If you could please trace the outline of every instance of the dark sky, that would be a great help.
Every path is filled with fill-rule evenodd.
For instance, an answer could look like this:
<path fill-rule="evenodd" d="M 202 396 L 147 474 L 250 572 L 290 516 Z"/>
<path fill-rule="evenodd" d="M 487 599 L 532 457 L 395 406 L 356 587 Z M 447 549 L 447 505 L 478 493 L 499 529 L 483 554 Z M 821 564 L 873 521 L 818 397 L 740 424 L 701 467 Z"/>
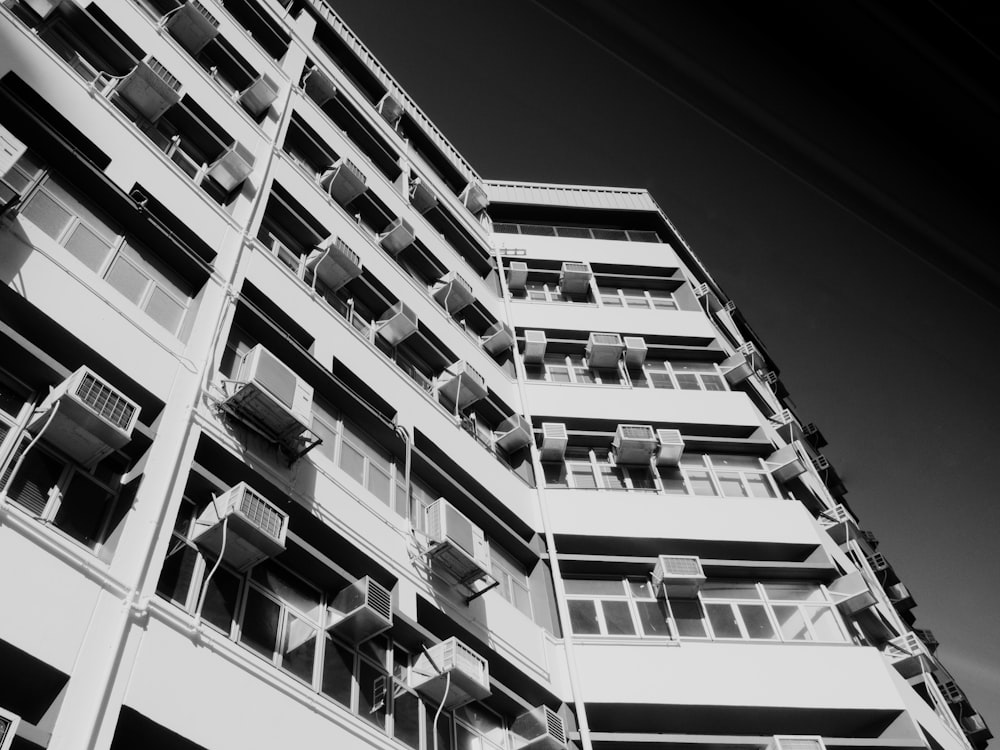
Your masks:
<path fill-rule="evenodd" d="M 524 0 L 497 3 L 336 0 L 338 12 L 484 178 L 647 188 L 760 335 L 777 363 L 802 419 L 816 422 L 831 443 L 825 450 L 850 489 L 847 499 L 916 598 L 918 626 L 932 629 L 943 644 L 938 653 L 985 719 L 1000 729 L 1000 566 L 998 481 L 1000 405 L 994 384 L 1000 373 L 1000 310 L 943 275 L 907 247 L 732 134 L 537 5 Z M 919 166 L 948 163 L 953 144 L 927 148 L 934 134 L 928 127 L 920 153 L 890 153 L 877 140 L 856 142 L 858 164 L 882 164 L 880 178 L 893 190 L 909 190 L 916 211 L 979 252 L 996 252 L 1000 230 L 996 217 L 981 208 L 998 197 L 974 193 L 963 175 Z M 809 99 L 776 90 L 773 101 L 793 109 Z M 976 152 L 978 132 L 972 127 L 960 150 Z M 825 135 L 819 130 L 810 134 L 822 148 Z M 655 23 L 670 23 L 660 12 Z"/>

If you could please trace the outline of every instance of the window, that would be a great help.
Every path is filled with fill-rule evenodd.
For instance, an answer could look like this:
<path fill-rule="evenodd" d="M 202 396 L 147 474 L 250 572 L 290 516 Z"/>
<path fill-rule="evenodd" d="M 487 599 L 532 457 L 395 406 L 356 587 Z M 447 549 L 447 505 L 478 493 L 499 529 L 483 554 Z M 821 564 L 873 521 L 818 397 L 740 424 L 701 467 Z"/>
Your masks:
<path fill-rule="evenodd" d="M 653 471 L 650 464 L 624 465 L 616 465 L 608 451 L 578 447 L 571 447 L 567 450 L 564 462 L 543 464 L 547 486 L 587 489 L 638 490 L 650 491 L 658 489 Z"/>
<path fill-rule="evenodd" d="M 602 306 L 618 307 L 667 310 L 678 310 L 679 307 L 671 291 L 661 289 L 647 289 L 632 287 L 618 287 L 599 283 L 598 288 Z"/>
<path fill-rule="evenodd" d="M 490 544 L 490 550 L 493 576 L 498 582 L 497 590 L 501 596 L 531 619 L 532 611 L 528 577 L 524 567 L 504 550 L 496 544 Z"/>
<path fill-rule="evenodd" d="M 665 491 L 680 494 L 733 497 L 761 497 L 772 498 L 779 497 L 779 493 L 763 461 L 757 457 L 726 454 L 685 455 L 681 458 L 679 470 L 672 467 L 660 467 L 659 472 Z"/>
<path fill-rule="evenodd" d="M 547 354 L 544 359 L 543 369 L 534 376 L 540 375 L 550 382 L 585 384 L 618 385 L 622 384 L 621 374 L 617 367 L 613 368 L 591 369 L 584 355 L 563 354 Z"/>
<path fill-rule="evenodd" d="M 571 579 L 565 582 L 571 629 L 575 635 L 585 635 L 627 637 L 670 637 L 667 607 L 663 600 L 657 599 L 650 583 L 643 579 L 589 579 L 585 580 Z"/>
<path fill-rule="evenodd" d="M 727 390 L 724 379 L 714 363 L 696 362 L 674 362 L 650 360 L 644 363 L 641 369 L 633 369 L 628 372 L 634 386 L 662 389 L 721 391 Z"/>
<path fill-rule="evenodd" d="M 106 281 L 146 315 L 173 335 L 181 335 L 187 319 L 194 290 L 191 285 L 153 254 L 125 235 L 111 219 L 91 206 L 57 176 L 50 174 L 43 177 L 22 208 L 21 215 L 55 240 L 86 266 Z M 29 160 L 21 175 L 39 172 Z"/>

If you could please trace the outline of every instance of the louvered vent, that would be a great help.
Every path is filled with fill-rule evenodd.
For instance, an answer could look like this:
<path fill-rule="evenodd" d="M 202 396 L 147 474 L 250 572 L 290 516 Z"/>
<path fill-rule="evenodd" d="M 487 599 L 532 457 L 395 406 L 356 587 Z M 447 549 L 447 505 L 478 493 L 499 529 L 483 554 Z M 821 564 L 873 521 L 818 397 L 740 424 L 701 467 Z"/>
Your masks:
<path fill-rule="evenodd" d="M 652 438 L 652 428 L 644 425 L 622 425 L 620 428 L 623 439 L 645 440 Z"/>
<path fill-rule="evenodd" d="M 775 750 L 824 750 L 824 744 L 821 738 L 817 737 L 801 737 L 777 736 L 774 738 Z"/>
<path fill-rule="evenodd" d="M 136 406 L 126 399 L 118 392 L 89 372 L 84 374 L 76 390 L 76 396 L 96 413 L 123 431 L 128 431 L 136 410 Z"/>
<path fill-rule="evenodd" d="M 247 486 L 238 501 L 240 510 L 246 518 L 260 530 L 275 539 L 279 539 L 286 519 L 285 515 L 281 513 L 263 497 Z"/>
<path fill-rule="evenodd" d="M 205 6 L 197 0 L 189 0 L 189 4 L 193 10 L 203 17 L 206 21 L 214 27 L 218 27 L 220 22 L 213 16 Z"/>
<path fill-rule="evenodd" d="M 678 556 L 661 556 L 663 572 L 670 575 L 702 575 L 702 569 L 698 557 Z"/>
<path fill-rule="evenodd" d="M 168 71 L 166 67 L 155 58 L 151 56 L 145 61 L 151 71 L 174 91 L 179 91 L 181 87 L 180 81 Z"/>
<path fill-rule="evenodd" d="M 390 591 L 373 580 L 369 579 L 368 586 L 368 600 L 369 604 L 373 610 L 380 615 L 387 618 L 391 618 L 392 612 L 391 595 Z"/>

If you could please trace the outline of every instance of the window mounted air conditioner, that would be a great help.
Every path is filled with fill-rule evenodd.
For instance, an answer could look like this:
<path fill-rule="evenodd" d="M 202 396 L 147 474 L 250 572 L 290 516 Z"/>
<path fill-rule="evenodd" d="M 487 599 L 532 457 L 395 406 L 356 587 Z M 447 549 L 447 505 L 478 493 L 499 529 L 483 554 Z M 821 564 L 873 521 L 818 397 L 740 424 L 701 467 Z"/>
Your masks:
<path fill-rule="evenodd" d="M 828 589 L 841 613 L 846 616 L 852 616 L 876 604 L 876 600 L 863 575 L 859 571 L 855 571 L 838 578 L 828 585 Z"/>
<path fill-rule="evenodd" d="M 522 714 L 514 720 L 511 726 L 515 750 L 565 750 L 568 745 L 567 735 L 564 721 L 560 715 L 546 706 L 542 705 Z"/>
<path fill-rule="evenodd" d="M 935 668 L 935 663 L 926 647 L 914 633 L 909 632 L 890 640 L 886 652 L 900 675 L 907 679 L 926 673 L 932 673 Z"/>
<path fill-rule="evenodd" d="M 717 295 L 711 289 L 707 283 L 703 283 L 694 287 L 693 291 L 696 297 L 701 301 L 705 308 L 706 312 L 716 312 L 722 308 L 722 304 Z"/>
<path fill-rule="evenodd" d="M 509 453 L 530 445 L 533 441 L 533 432 L 531 422 L 519 414 L 514 414 L 502 421 L 494 433 L 496 445 Z"/>
<path fill-rule="evenodd" d="M 165 25 L 171 35 L 185 50 L 195 56 L 205 45 L 219 34 L 219 22 L 208 10 L 204 5 L 196 0 L 188 0 L 184 4 L 172 11 L 166 20 Z"/>
<path fill-rule="evenodd" d="M 412 226 L 409 222 L 402 218 L 396 218 L 378 238 L 379 244 L 389 253 L 394 256 L 412 244 L 415 238 L 415 234 Z"/>
<path fill-rule="evenodd" d="M 787 443 L 795 441 L 801 441 L 805 435 L 799 423 L 790 410 L 784 409 L 775 414 L 772 419 L 775 425 L 775 430 L 780 437 Z"/>
<path fill-rule="evenodd" d="M 877 537 L 873 532 L 866 530 L 861 530 L 859 533 L 859 537 L 873 551 L 878 548 L 879 542 Z"/>
<path fill-rule="evenodd" d="M 623 424 L 618 426 L 612 442 L 612 451 L 618 464 L 647 464 L 658 448 L 658 437 L 650 425 L 641 425 Z"/>
<path fill-rule="evenodd" d="M 337 88 L 330 78 L 322 71 L 318 68 L 314 66 L 307 73 L 303 83 L 303 88 L 305 92 L 317 105 L 321 107 L 336 96 L 337 92 Z"/>
<path fill-rule="evenodd" d="M 411 180 L 409 187 L 409 201 L 413 208 L 420 214 L 424 214 L 438 204 L 438 199 L 431 187 L 422 181 L 418 176 Z"/>
<path fill-rule="evenodd" d="M 907 611 L 917 606 L 915 600 L 906 586 L 902 583 L 896 583 L 886 587 L 886 592 L 891 602 L 898 611 Z"/>
<path fill-rule="evenodd" d="M 344 207 L 367 190 L 366 178 L 359 168 L 346 158 L 340 158 L 321 176 L 321 185 L 336 202 Z"/>
<path fill-rule="evenodd" d="M 415 312 L 407 305 L 400 301 L 389 307 L 381 316 L 377 325 L 377 331 L 391 346 L 395 346 L 418 331 L 418 320 Z"/>
<path fill-rule="evenodd" d="M 829 444 L 815 423 L 808 423 L 803 426 L 803 432 L 806 440 L 814 449 L 819 449 Z"/>
<path fill-rule="evenodd" d="M 873 572 L 877 573 L 892 569 L 891 565 L 885 556 L 881 553 L 877 553 L 877 552 L 867 558 L 867 561 Z"/>
<path fill-rule="evenodd" d="M 460 361 L 446 368 L 439 382 L 438 392 L 447 402 L 461 410 L 474 403 L 486 397 L 488 390 L 483 376 L 465 361 Z"/>
<path fill-rule="evenodd" d="M 152 56 L 148 56 L 137 64 L 133 70 L 117 83 L 115 92 L 135 108 L 140 115 L 151 122 L 155 122 L 169 108 L 181 100 L 181 82 Z"/>
<path fill-rule="evenodd" d="M 485 659 L 456 638 L 452 637 L 431 647 L 417 658 L 410 671 L 409 687 L 428 699 L 434 705 L 450 710 L 491 695 L 488 664 Z"/>
<path fill-rule="evenodd" d="M 475 299 L 471 285 L 457 272 L 452 271 L 446 274 L 435 284 L 432 295 L 437 302 L 450 314 L 454 315 L 469 306 Z"/>
<path fill-rule="evenodd" d="M 209 168 L 207 174 L 227 192 L 232 191 L 244 181 L 252 172 L 254 161 L 252 153 L 240 143 L 236 142 L 229 147 Z"/>
<path fill-rule="evenodd" d="M 378 103 L 376 107 L 381 116 L 391 125 L 395 125 L 399 120 L 403 113 L 403 106 L 399 99 L 394 96 L 390 93 L 386 93 Z"/>
<path fill-rule="evenodd" d="M 593 274 L 589 263 L 571 262 L 564 262 L 561 267 L 560 280 L 560 287 L 563 293 L 571 295 L 581 295 L 586 293 L 590 289 L 590 284 Z"/>
<path fill-rule="evenodd" d="M 0 707 L 0 750 L 9 750 L 12 744 L 20 722 L 19 716 Z"/>
<path fill-rule="evenodd" d="M 625 349 L 620 335 L 612 333 L 591 333 L 585 348 L 585 353 L 590 367 L 599 369 L 616 367 Z"/>
<path fill-rule="evenodd" d="M 122 448 L 129 443 L 140 412 L 139 406 L 87 367 L 81 367 L 51 391 L 39 407 L 39 414 L 28 424 L 28 430 L 35 435 L 45 426 L 44 440 L 59 449 L 84 466 L 91 467 L 113 452 Z"/>
<path fill-rule="evenodd" d="M 244 355 L 234 381 L 238 383 L 236 391 L 225 401 L 225 405 L 235 412 L 236 416 L 269 433 L 277 442 L 297 439 L 312 423 L 312 411 L 313 388 L 299 377 L 273 354 L 261 345 L 256 345 Z"/>
<path fill-rule="evenodd" d="M 541 461 L 560 461 L 564 458 L 568 443 L 568 435 L 565 425 L 561 423 L 542 423 L 542 442 L 540 451 Z"/>
<path fill-rule="evenodd" d="M 629 368 L 636 368 L 641 367 L 645 360 L 648 349 L 643 337 L 624 337 L 625 355 L 625 365 Z"/>
<path fill-rule="evenodd" d="M 306 260 L 306 266 L 315 273 L 316 277 L 326 286 L 333 291 L 340 289 L 350 281 L 360 276 L 363 270 L 361 259 L 341 238 L 331 235 L 320 243 L 315 249 L 311 251 Z"/>
<path fill-rule="evenodd" d="M 743 382 L 763 368 L 763 360 L 753 343 L 745 343 L 735 353 L 722 362 L 721 369 L 731 387 Z"/>
<path fill-rule="evenodd" d="M 839 545 L 845 544 L 848 540 L 857 538 L 859 531 L 857 521 L 844 505 L 838 504 L 831 509 L 822 512 L 818 519 L 832 539 Z"/>
<path fill-rule="evenodd" d="M 811 459 L 813 465 L 816 470 L 821 472 L 829 470 L 831 467 L 829 460 L 821 454 Z"/>
<path fill-rule="evenodd" d="M 685 444 L 681 432 L 675 429 L 658 429 L 656 432 L 658 446 L 656 454 L 656 462 L 658 466 L 678 466 L 680 460 L 683 453 Z"/>
<path fill-rule="evenodd" d="M 515 291 L 520 291 L 524 290 L 527 282 L 528 274 L 528 267 L 526 262 L 522 261 L 511 261 L 507 269 L 507 281 L 508 289 Z"/>
<path fill-rule="evenodd" d="M 737 309 L 735 302 L 729 299 L 723 306 L 723 311 L 730 315 L 734 315 Z"/>
<path fill-rule="evenodd" d="M 981 715 L 977 713 L 967 716 L 961 718 L 960 722 L 963 730 L 970 741 L 974 743 L 983 742 L 992 738 L 993 736 Z"/>
<path fill-rule="evenodd" d="M 938 684 L 942 696 L 947 703 L 952 704 L 962 703 L 966 700 L 966 696 L 959 686 L 953 680 L 941 680 Z"/>
<path fill-rule="evenodd" d="M 654 588 L 660 598 L 666 597 L 675 598 L 695 598 L 706 579 L 699 556 L 673 555 L 660 555 L 652 574 L 652 580 Z"/>
<path fill-rule="evenodd" d="M 544 359 L 547 347 L 547 339 L 544 331 L 534 330 L 526 330 L 524 333 L 524 342 L 523 358 L 526 363 L 541 363 Z"/>
<path fill-rule="evenodd" d="M 259 118 L 269 109 L 277 97 L 277 84 L 268 77 L 262 75 L 255 79 L 239 96 L 239 102 L 252 116 Z"/>
<path fill-rule="evenodd" d="M 511 348 L 515 342 L 513 330 L 505 322 L 499 321 L 490 326 L 486 331 L 481 339 L 483 348 L 492 355 L 496 355 Z"/>
<path fill-rule="evenodd" d="M 767 750 L 825 750 L 825 745 L 821 736 L 801 735 L 777 735 L 772 738 Z"/>
<path fill-rule="evenodd" d="M 242 571 L 263 560 L 274 557 L 284 551 L 288 524 L 288 515 L 243 481 L 209 503 L 195 522 L 192 541 L 217 556 L 221 553 L 224 561 Z"/>
<path fill-rule="evenodd" d="M 356 645 L 369 639 L 391 628 L 393 621 L 391 591 L 370 577 L 366 576 L 345 588 L 335 596 L 327 612 L 327 630 Z"/>
<path fill-rule="evenodd" d="M 913 628 L 913 631 L 933 655 L 939 646 L 939 642 L 930 629 Z"/>
<path fill-rule="evenodd" d="M 431 546 L 428 556 L 437 572 L 442 572 L 462 584 L 471 584 L 490 575 L 492 569 L 489 545 L 481 528 L 474 524 L 446 500 L 440 498 L 426 508 L 426 527 Z"/>
<path fill-rule="evenodd" d="M 488 197 L 482 185 L 476 182 L 469 182 L 458 198 L 464 205 L 474 216 L 489 206 L 489 202 Z"/>
<path fill-rule="evenodd" d="M 767 458 L 765 463 L 769 466 L 773 477 L 776 481 L 783 484 L 805 473 L 807 469 L 807 463 L 804 452 L 798 442 L 793 442 L 788 445 L 781 447 Z"/>

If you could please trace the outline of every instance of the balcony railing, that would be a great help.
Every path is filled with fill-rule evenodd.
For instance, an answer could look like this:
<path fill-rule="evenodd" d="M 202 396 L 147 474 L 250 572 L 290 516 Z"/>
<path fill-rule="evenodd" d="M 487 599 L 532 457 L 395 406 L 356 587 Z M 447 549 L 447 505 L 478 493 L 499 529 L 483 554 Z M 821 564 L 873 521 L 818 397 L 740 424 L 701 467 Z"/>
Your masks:
<path fill-rule="evenodd" d="M 660 243 L 662 241 L 656 232 L 647 230 L 631 230 L 566 226 L 539 225 L 495 222 L 492 229 L 496 233 L 518 234 L 536 236 L 550 236 L 579 239 L 611 240 L 622 241 Z"/>

